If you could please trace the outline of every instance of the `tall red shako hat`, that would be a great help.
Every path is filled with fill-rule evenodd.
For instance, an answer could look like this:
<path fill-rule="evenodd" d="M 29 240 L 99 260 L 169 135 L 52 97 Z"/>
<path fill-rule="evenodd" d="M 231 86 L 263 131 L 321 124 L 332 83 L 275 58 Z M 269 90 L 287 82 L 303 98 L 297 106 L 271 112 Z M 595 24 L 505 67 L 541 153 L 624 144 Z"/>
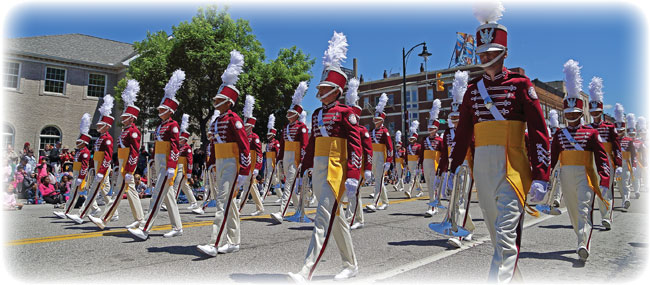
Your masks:
<path fill-rule="evenodd" d="M 286 111 L 290 114 L 294 114 L 299 116 L 302 112 L 303 110 L 303 106 L 302 108 L 301 103 L 308 88 L 307 81 L 301 81 L 297 87 L 292 98 L 292 103 L 288 111 Z"/>
<path fill-rule="evenodd" d="M 267 130 L 267 135 L 276 135 L 277 131 L 274 127 L 275 122 L 275 118 L 276 119 L 274 114 L 270 114 L 268 120 L 267 126 L 268 132 Z"/>
<path fill-rule="evenodd" d="M 438 129 L 440 124 L 438 118 L 441 106 L 441 102 L 438 98 L 433 101 L 432 107 L 429 113 L 429 117 L 427 129 L 431 129 L 435 128 Z"/>
<path fill-rule="evenodd" d="M 111 127 L 114 121 L 114 119 L 111 115 L 114 104 L 114 99 L 112 95 L 108 94 L 103 97 L 103 103 L 101 107 L 99 109 L 101 116 L 98 122 L 97 121 L 97 126 L 100 127 L 103 125 L 107 125 Z"/>
<path fill-rule="evenodd" d="M 360 81 L 356 78 L 351 78 L 348 84 L 348 89 L 347 89 L 345 98 L 346 100 L 346 105 L 350 106 L 357 117 L 357 121 L 361 115 L 362 109 L 357 103 L 359 98 L 358 93 L 358 88 L 360 84 Z"/>
<path fill-rule="evenodd" d="M 375 109 L 375 114 L 373 119 L 379 119 L 384 120 L 386 116 L 385 112 L 384 112 L 388 99 L 386 93 L 382 93 L 378 101 L 377 105 Z"/>
<path fill-rule="evenodd" d="M 183 114 L 180 127 L 180 133 L 179 138 L 182 139 L 189 140 L 190 134 L 187 129 L 189 126 L 189 115 L 187 114 Z"/>
<path fill-rule="evenodd" d="M 245 100 L 244 108 L 243 109 L 243 114 L 246 127 L 247 126 L 254 126 L 256 122 L 256 118 L 253 115 L 253 111 L 255 102 L 255 98 L 251 95 L 246 95 Z"/>
<path fill-rule="evenodd" d="M 77 138 L 77 142 L 81 142 L 86 144 L 90 144 L 91 138 L 92 137 L 88 134 L 90 127 L 91 123 L 91 119 L 92 119 L 89 113 L 84 113 L 81 119 L 80 126 L 80 135 L 78 139 Z"/>
<path fill-rule="evenodd" d="M 139 82 L 133 79 L 127 80 L 127 86 L 123 91 L 121 96 L 124 103 L 124 109 L 122 117 L 131 117 L 137 120 L 138 114 L 139 116 L 140 109 L 134 104 L 137 99 L 137 94 L 140 89 Z"/>
<path fill-rule="evenodd" d="M 599 77 L 594 76 L 591 81 L 589 85 L 590 96 L 589 109 L 590 112 L 603 111 L 603 90 L 602 92 L 603 84 L 603 79 Z"/>
<path fill-rule="evenodd" d="M 477 53 L 481 53 L 489 51 L 503 51 L 507 50 L 507 30 L 505 26 L 497 23 L 501 18 L 505 9 L 500 1 L 478 1 L 473 8 L 474 15 L 481 25 L 476 30 Z"/>
<path fill-rule="evenodd" d="M 418 135 L 419 121 L 415 120 L 413 120 L 410 125 L 409 130 L 411 134 L 412 135 L 408 138 L 417 140 Z"/>
<path fill-rule="evenodd" d="M 614 109 L 615 124 L 616 130 L 619 133 L 625 130 L 626 126 L 624 111 L 623 107 L 620 103 L 616 103 Z"/>
<path fill-rule="evenodd" d="M 564 113 L 570 113 L 577 112 L 582 113 L 584 104 L 582 97 L 581 99 L 582 83 L 582 79 L 580 73 L 581 68 L 578 62 L 573 60 L 574 59 L 569 59 L 564 65 L 565 82 L 566 92 L 567 92 L 564 98 Z"/>
<path fill-rule="evenodd" d="M 223 98 L 227 99 L 227 102 L 231 102 L 231 106 L 234 106 L 239 96 L 239 90 L 235 86 L 238 80 L 239 76 L 243 70 L 244 61 L 244 57 L 241 53 L 236 50 L 232 50 L 230 53 L 230 60 L 229 64 L 224 72 L 221 77 L 222 79 L 222 84 L 219 89 L 217 94 L 213 98 L 214 101 L 218 98 Z"/>
<path fill-rule="evenodd" d="M 158 108 L 161 109 L 165 109 L 165 112 L 170 112 L 175 113 L 180 103 L 176 99 L 176 93 L 181 87 L 185 78 L 185 74 L 183 70 L 178 69 L 174 71 L 168 82 L 164 88 L 165 93 Z"/>
<path fill-rule="evenodd" d="M 402 132 L 399 130 L 397 130 L 395 134 L 395 138 L 396 144 L 397 146 L 401 146 L 402 144 Z"/>
<path fill-rule="evenodd" d="M 343 89 L 345 89 L 347 81 L 347 76 L 341 69 L 341 63 L 347 58 L 346 54 L 348 45 L 346 37 L 343 33 L 338 33 L 335 31 L 329 43 L 328 49 L 324 52 L 323 65 L 325 69 L 324 73 L 325 73 L 324 79 L 318 84 L 317 88 L 324 86 L 329 86 L 333 87 L 339 91 L 339 95 L 343 94 Z"/>

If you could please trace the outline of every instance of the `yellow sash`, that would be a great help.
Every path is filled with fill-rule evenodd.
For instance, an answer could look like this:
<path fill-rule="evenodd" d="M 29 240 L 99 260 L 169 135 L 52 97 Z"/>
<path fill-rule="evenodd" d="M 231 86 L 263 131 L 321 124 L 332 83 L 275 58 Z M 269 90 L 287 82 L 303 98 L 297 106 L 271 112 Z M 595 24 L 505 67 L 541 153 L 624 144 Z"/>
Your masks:
<path fill-rule="evenodd" d="M 384 144 L 377 144 L 373 143 L 372 146 L 373 153 L 374 152 L 382 152 L 384 156 L 384 160 L 385 160 L 387 156 L 386 155 L 387 151 L 386 149 L 386 145 Z"/>
<path fill-rule="evenodd" d="M 478 123 L 474 125 L 475 142 L 476 147 L 491 145 L 498 145 L 505 146 L 506 168 L 506 179 L 515 191 L 522 205 L 527 206 L 526 197 L 532 183 L 532 173 L 526 150 L 524 133 L 525 129 L 525 122 L 512 120 L 502 120 L 498 121 L 487 121 Z M 537 216 L 540 214 L 532 208 L 528 206 L 530 215 Z"/>
<path fill-rule="evenodd" d="M 80 162 L 75 162 L 77 161 L 73 162 L 73 171 L 80 171 L 82 166 L 82 163 Z"/>
<path fill-rule="evenodd" d="M 255 169 L 257 161 L 257 155 L 256 151 L 252 150 L 250 151 L 251 163 L 251 164 L 249 173 L 251 174 L 253 173 L 253 169 Z"/>
<path fill-rule="evenodd" d="M 440 151 L 426 150 L 424 152 L 424 159 L 432 159 L 434 163 L 434 171 L 437 171 L 439 163 L 440 157 L 441 157 L 441 153 Z"/>
<path fill-rule="evenodd" d="M 130 148 L 118 148 L 118 160 L 122 160 L 123 162 L 120 166 L 120 173 L 123 175 L 125 175 L 125 166 L 128 162 L 129 157 L 130 153 Z"/>
<path fill-rule="evenodd" d="M 99 170 L 99 168 L 101 165 L 104 159 L 105 153 L 104 151 L 95 151 L 93 154 L 94 165 L 96 170 Z"/>
<path fill-rule="evenodd" d="M 275 167 L 276 159 L 277 155 L 276 152 L 272 151 L 267 151 L 266 154 L 266 159 L 269 160 L 270 158 L 272 167 Z"/>
<path fill-rule="evenodd" d="M 294 162 L 296 167 L 299 166 L 301 153 L 300 142 L 284 140 L 284 150 L 285 152 L 289 151 L 293 151 L 294 153 Z M 287 162 L 282 162 L 285 163 Z"/>
<path fill-rule="evenodd" d="M 588 182 L 590 187 L 603 202 L 609 207 L 609 202 L 604 199 L 600 190 L 599 183 L 599 178 L 594 167 L 594 163 L 593 152 L 589 151 L 565 150 L 560 153 L 560 162 L 562 166 L 567 166 L 571 165 L 580 166 L 584 166 L 587 177 Z"/>
<path fill-rule="evenodd" d="M 339 201 L 345 192 L 345 174 L 347 170 L 347 140 L 343 138 L 331 137 L 317 137 L 315 141 L 315 156 L 324 156 L 329 158 L 328 165 L 327 180 L 334 193 L 335 198 Z"/>
<path fill-rule="evenodd" d="M 166 141 L 156 141 L 155 144 L 155 154 L 164 154 L 168 156 L 170 155 L 170 142 Z"/>
<path fill-rule="evenodd" d="M 607 155 L 611 158 L 615 157 L 613 151 L 613 144 L 610 142 L 603 142 L 602 144 L 604 148 Z"/>
<path fill-rule="evenodd" d="M 400 157 L 401 158 L 396 158 L 395 160 L 396 164 L 400 165 L 401 167 L 402 163 L 403 165 L 404 159 Z"/>
<path fill-rule="evenodd" d="M 188 166 L 188 161 L 187 157 L 181 156 L 180 155 L 177 164 L 178 165 L 183 165 L 183 171 L 185 175 L 187 174 Z"/>
<path fill-rule="evenodd" d="M 418 155 L 408 155 L 408 161 L 417 161 L 415 162 L 419 161 L 419 159 Z"/>
<path fill-rule="evenodd" d="M 632 173 L 631 154 L 631 152 L 627 151 L 623 151 L 622 154 L 622 158 L 626 161 L 627 167 L 629 172 Z"/>

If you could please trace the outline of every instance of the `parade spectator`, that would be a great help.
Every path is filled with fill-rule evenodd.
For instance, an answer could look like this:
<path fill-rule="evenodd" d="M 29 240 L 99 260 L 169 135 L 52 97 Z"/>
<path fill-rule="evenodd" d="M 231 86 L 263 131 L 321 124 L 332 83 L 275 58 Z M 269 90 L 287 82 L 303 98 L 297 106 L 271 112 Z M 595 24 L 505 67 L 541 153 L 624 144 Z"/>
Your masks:
<path fill-rule="evenodd" d="M 21 210 L 23 206 L 23 204 L 17 202 L 14 192 L 14 187 L 10 184 L 2 194 L 3 210 Z"/>
<path fill-rule="evenodd" d="M 25 170 L 30 174 L 35 170 L 37 163 L 33 150 L 29 149 L 28 149 L 26 154 L 22 157 L 27 160 L 26 161 L 26 162 L 29 166 L 30 167 L 25 167 Z"/>
<path fill-rule="evenodd" d="M 64 195 L 69 192 L 71 185 L 71 179 L 72 177 L 66 174 L 64 174 L 61 178 L 60 182 L 58 184 L 58 191 L 63 195 Z"/>
<path fill-rule="evenodd" d="M 52 146 L 48 155 L 49 162 L 52 167 L 53 171 L 55 174 L 60 172 L 60 168 L 61 164 L 60 161 L 61 147 L 61 143 L 59 140 L 53 148 Z"/>
<path fill-rule="evenodd" d="M 14 150 L 13 146 L 11 144 L 7 145 L 6 154 L 5 158 L 6 157 L 9 161 L 9 164 L 14 166 L 19 163 L 20 159 L 20 157 Z"/>
<path fill-rule="evenodd" d="M 62 203 L 65 203 L 63 197 L 59 191 L 55 187 L 55 185 L 50 183 L 50 176 L 46 176 L 41 180 L 41 184 L 39 186 L 39 191 L 42 197 L 46 203 L 55 205 L 54 208 L 60 208 Z"/>
<path fill-rule="evenodd" d="M 143 175 L 145 171 L 148 166 L 148 160 L 150 156 L 151 155 L 147 152 L 146 147 L 142 146 L 140 150 L 140 154 L 138 160 L 135 173 L 138 174 Z"/>
<path fill-rule="evenodd" d="M 141 199 L 144 198 L 146 189 L 147 189 L 147 185 L 143 182 L 140 175 L 138 174 L 136 174 L 135 176 L 134 174 L 135 188 L 138 194 Z"/>
<path fill-rule="evenodd" d="M 23 178 L 21 192 L 22 196 L 19 195 L 20 198 L 22 198 L 33 201 L 35 199 L 37 187 L 36 178 L 36 173 L 31 173 L 33 174 L 25 174 Z"/>
<path fill-rule="evenodd" d="M 29 142 L 25 142 L 23 148 L 24 149 L 20 152 L 20 156 L 25 156 L 31 151 L 30 144 Z"/>
<path fill-rule="evenodd" d="M 9 166 L 9 162 L 8 159 L 4 158 L 2 160 L 1 173 L 2 171 L 2 181 L 5 186 L 10 183 L 13 177 L 13 169 Z"/>
<path fill-rule="evenodd" d="M 26 174 L 24 170 L 24 166 L 20 165 L 18 165 L 15 170 L 11 184 L 14 188 L 15 193 L 19 195 L 19 197 L 21 197 L 22 189 L 22 183 Z"/>

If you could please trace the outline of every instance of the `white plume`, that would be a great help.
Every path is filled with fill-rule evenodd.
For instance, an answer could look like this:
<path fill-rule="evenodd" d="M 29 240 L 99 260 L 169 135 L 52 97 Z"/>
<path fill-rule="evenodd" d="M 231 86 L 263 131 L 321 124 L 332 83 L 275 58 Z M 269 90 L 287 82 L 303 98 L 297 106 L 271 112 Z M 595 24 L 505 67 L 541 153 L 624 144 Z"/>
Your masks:
<path fill-rule="evenodd" d="M 382 93 L 379 99 L 377 106 L 376 106 L 375 110 L 377 113 L 381 113 L 384 111 L 386 104 L 388 100 L 386 93 Z"/>
<path fill-rule="evenodd" d="M 358 79 L 354 78 L 353 78 L 349 80 L 348 84 L 348 88 L 346 94 L 346 104 L 349 106 L 358 106 L 357 102 L 359 97 L 358 94 L 358 88 L 360 83 Z"/>
<path fill-rule="evenodd" d="M 100 114 L 103 116 L 110 116 L 114 105 L 114 99 L 112 95 L 108 94 L 103 97 L 103 103 L 99 109 Z"/>
<path fill-rule="evenodd" d="M 558 128 L 559 126 L 559 115 L 557 111 L 555 110 L 551 110 L 549 113 L 549 127 L 554 128 Z"/>
<path fill-rule="evenodd" d="M 603 100 L 603 90 L 602 92 L 603 84 L 603 79 L 599 77 L 594 76 L 591 81 L 589 85 L 589 89 L 591 101 L 595 101 L 602 102 Z"/>
<path fill-rule="evenodd" d="M 614 111 L 614 115 L 616 122 L 620 122 L 620 123 L 624 122 L 624 110 L 623 106 L 619 103 L 616 103 L 615 106 Z"/>
<path fill-rule="evenodd" d="M 80 126 L 80 134 L 88 134 L 90 128 L 91 122 L 91 115 L 88 113 L 84 113 L 81 119 Z"/>
<path fill-rule="evenodd" d="M 181 87 L 185 78 L 185 72 L 180 69 L 176 69 L 178 70 L 174 71 L 170 79 L 166 85 L 164 89 L 166 98 L 175 99 L 176 93 Z"/>
<path fill-rule="evenodd" d="M 645 130 L 646 128 L 646 120 L 643 116 L 639 116 L 637 120 L 636 128 L 639 130 Z"/>
<path fill-rule="evenodd" d="M 133 105 L 134 103 L 137 99 L 137 93 L 139 92 L 140 88 L 139 83 L 137 80 L 131 79 L 127 81 L 127 83 L 126 87 L 123 91 L 121 96 L 125 106 Z"/>
<path fill-rule="evenodd" d="M 451 90 L 453 98 L 453 101 L 457 103 L 462 103 L 463 97 L 467 89 L 469 74 L 467 71 L 462 71 L 458 70 L 454 75 L 454 80 L 452 86 L 452 90 Z"/>
<path fill-rule="evenodd" d="M 274 114 L 270 114 L 268 120 L 267 128 L 270 129 L 268 130 L 274 129 L 275 119 L 275 118 Z"/>
<path fill-rule="evenodd" d="M 567 93 L 566 98 L 580 98 L 580 93 L 582 89 L 582 79 L 580 73 L 580 69 L 579 62 L 569 59 L 564 65 L 563 71 L 565 75 L 565 81 Z"/>
<path fill-rule="evenodd" d="M 307 112 L 303 110 L 300 115 L 299 120 L 301 122 L 304 124 L 306 124 Z"/>
<path fill-rule="evenodd" d="M 183 114 L 180 127 L 181 133 L 183 132 L 187 132 L 187 129 L 189 125 L 189 115 L 187 114 Z"/>
<path fill-rule="evenodd" d="M 343 33 L 338 33 L 335 31 L 329 43 L 328 49 L 325 51 L 323 59 L 323 64 L 326 68 L 331 67 L 340 68 L 341 62 L 346 59 L 347 47 L 348 45 L 346 37 Z"/>
<path fill-rule="evenodd" d="M 245 118 L 252 118 L 253 116 L 253 111 L 255 102 L 255 98 L 251 95 L 246 95 L 245 102 L 243 109 L 243 114 Z"/>
<path fill-rule="evenodd" d="M 220 114 L 220 111 L 219 111 L 215 109 L 213 114 L 211 118 L 210 117 L 209 126 L 211 126 L 216 119 Z"/>
<path fill-rule="evenodd" d="M 416 134 L 418 133 L 419 123 L 420 125 L 419 121 L 415 120 L 411 122 L 410 127 L 409 129 L 411 134 Z"/>
<path fill-rule="evenodd" d="M 307 81 L 301 81 L 296 89 L 292 98 L 292 105 L 300 105 L 306 92 L 308 88 Z"/>
<path fill-rule="evenodd" d="M 500 20 L 503 15 L 505 9 L 500 1 L 478 1 L 473 8 L 473 13 L 476 19 L 482 24 L 491 23 L 495 23 Z"/>
<path fill-rule="evenodd" d="M 629 128 L 635 128 L 636 124 L 636 121 L 635 114 L 631 113 L 628 113 L 626 116 L 626 127 Z"/>
<path fill-rule="evenodd" d="M 432 107 L 429 113 L 430 115 L 429 120 L 437 120 L 438 118 L 441 106 L 441 102 L 439 99 L 435 99 L 433 102 Z"/>
<path fill-rule="evenodd" d="M 243 70 L 244 58 L 242 54 L 236 50 L 232 50 L 230 53 L 230 62 L 226 69 L 221 77 L 222 79 L 223 85 L 236 85 L 239 76 Z"/>
<path fill-rule="evenodd" d="M 454 125 L 451 119 L 448 118 L 447 120 L 447 124 L 449 128 L 454 128 Z"/>
<path fill-rule="evenodd" d="M 397 132 L 396 130 L 395 137 L 396 142 L 401 142 L 402 140 L 402 133 L 399 129 Z"/>

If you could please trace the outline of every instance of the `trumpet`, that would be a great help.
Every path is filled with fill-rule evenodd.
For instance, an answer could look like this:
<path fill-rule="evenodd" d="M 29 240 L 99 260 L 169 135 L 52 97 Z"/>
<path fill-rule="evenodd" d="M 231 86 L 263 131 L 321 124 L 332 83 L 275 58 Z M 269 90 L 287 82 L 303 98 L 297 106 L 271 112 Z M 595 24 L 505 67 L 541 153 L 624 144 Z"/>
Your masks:
<path fill-rule="evenodd" d="M 426 204 L 434 208 L 446 209 L 446 207 L 442 205 L 441 200 L 441 194 L 444 188 L 447 184 L 447 179 L 450 177 L 446 174 L 444 178 L 440 176 L 436 177 L 439 178 L 436 180 L 441 181 L 434 187 L 436 187 L 435 192 L 435 200 Z"/>
<path fill-rule="evenodd" d="M 309 182 L 307 181 L 308 177 L 304 177 L 299 173 L 297 173 L 292 186 L 291 191 L 298 195 L 299 201 L 295 213 L 291 216 L 284 218 L 286 220 L 291 222 L 304 223 L 310 223 L 314 221 L 308 217 L 305 212 L 305 202 L 307 193 L 305 185 Z M 301 182 L 300 185 L 296 185 L 299 178 Z M 297 169 L 301 170 L 302 166 L 302 162 Z M 291 195 L 289 199 L 291 201 Z"/>
<path fill-rule="evenodd" d="M 559 179 L 560 167 L 559 162 L 553 169 L 549 180 L 549 184 L 550 190 L 548 196 L 547 202 L 544 204 L 539 204 L 534 207 L 539 211 L 549 215 L 560 215 L 562 212 L 558 208 L 553 206 L 553 198 L 559 186 Z"/>
<path fill-rule="evenodd" d="M 447 209 L 447 213 L 443 221 L 439 223 L 432 222 L 428 225 L 430 229 L 438 233 L 449 236 L 458 237 L 464 237 L 471 233 L 468 230 L 458 224 L 458 220 L 460 220 L 458 208 L 460 202 L 469 202 L 468 195 L 471 188 L 471 175 L 469 167 L 466 165 L 461 165 L 457 171 L 453 178 L 453 188 L 449 200 L 449 205 Z"/>

